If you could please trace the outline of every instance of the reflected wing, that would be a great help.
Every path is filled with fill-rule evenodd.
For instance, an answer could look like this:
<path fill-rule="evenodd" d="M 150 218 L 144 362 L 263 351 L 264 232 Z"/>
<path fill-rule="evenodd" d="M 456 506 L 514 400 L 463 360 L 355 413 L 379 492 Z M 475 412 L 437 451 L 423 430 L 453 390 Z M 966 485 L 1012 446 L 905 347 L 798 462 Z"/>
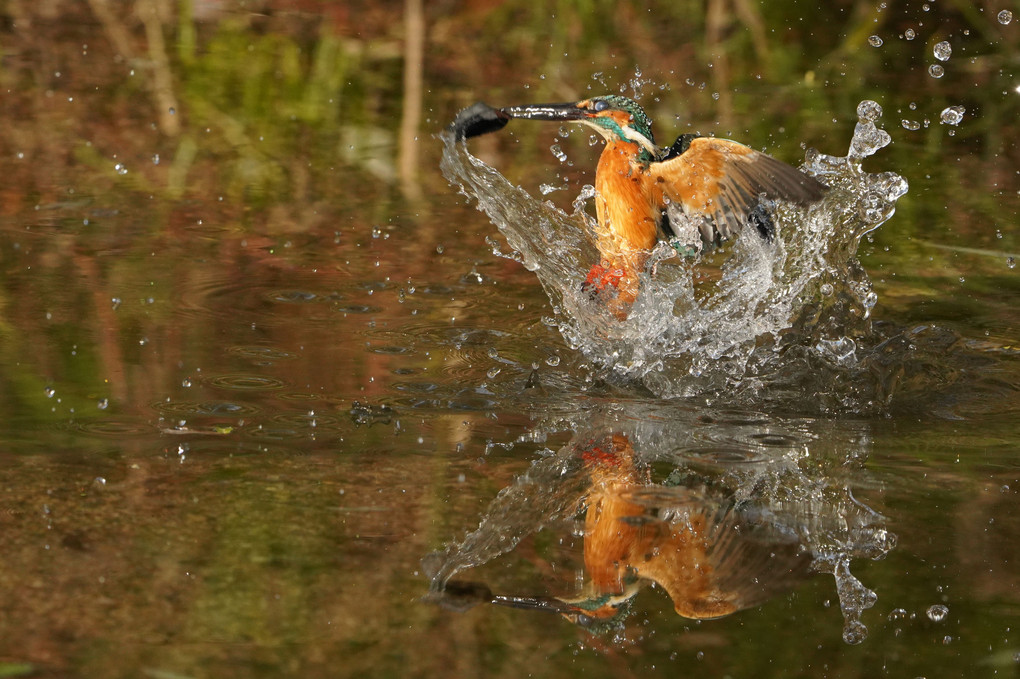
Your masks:
<path fill-rule="evenodd" d="M 752 216 L 763 194 L 768 199 L 779 199 L 805 205 L 820 199 L 828 187 L 793 167 L 738 143 L 717 138 L 699 137 L 691 140 L 680 138 L 686 148 L 677 155 L 651 164 L 648 170 L 653 198 L 662 201 L 663 196 L 680 205 L 686 215 L 696 220 L 703 237 L 708 242 L 729 238 L 739 232 Z"/>

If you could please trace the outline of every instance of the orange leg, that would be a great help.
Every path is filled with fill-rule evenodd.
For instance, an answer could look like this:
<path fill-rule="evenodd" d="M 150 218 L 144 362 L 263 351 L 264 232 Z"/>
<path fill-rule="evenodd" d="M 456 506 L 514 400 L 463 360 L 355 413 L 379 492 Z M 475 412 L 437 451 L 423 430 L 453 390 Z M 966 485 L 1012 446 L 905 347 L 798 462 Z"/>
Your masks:
<path fill-rule="evenodd" d="M 589 291 L 594 295 L 604 290 L 608 285 L 618 289 L 620 284 L 621 279 L 626 275 L 622 268 L 610 268 L 603 264 L 594 264 L 590 270 L 582 286 L 582 291 Z"/>
<path fill-rule="evenodd" d="M 638 288 L 638 279 L 635 271 L 621 266 L 615 266 L 604 261 L 593 266 L 581 287 L 582 291 L 587 292 L 592 299 L 597 299 L 606 305 L 618 320 L 623 321 L 628 317 L 630 308 L 637 296 Z"/>

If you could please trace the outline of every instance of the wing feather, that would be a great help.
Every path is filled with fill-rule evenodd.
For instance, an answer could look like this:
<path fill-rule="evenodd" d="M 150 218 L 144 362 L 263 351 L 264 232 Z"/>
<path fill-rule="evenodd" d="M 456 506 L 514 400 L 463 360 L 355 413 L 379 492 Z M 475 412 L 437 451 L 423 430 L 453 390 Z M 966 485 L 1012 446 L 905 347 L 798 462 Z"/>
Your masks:
<path fill-rule="evenodd" d="M 748 221 L 750 213 L 757 207 L 762 198 L 787 201 L 800 205 L 807 205 L 822 198 L 827 186 L 791 166 L 736 142 L 708 137 L 692 139 L 681 154 L 649 164 L 648 173 L 652 195 L 661 202 L 663 196 L 682 206 L 684 213 L 695 220 L 708 242 L 729 238 L 738 233 Z"/>

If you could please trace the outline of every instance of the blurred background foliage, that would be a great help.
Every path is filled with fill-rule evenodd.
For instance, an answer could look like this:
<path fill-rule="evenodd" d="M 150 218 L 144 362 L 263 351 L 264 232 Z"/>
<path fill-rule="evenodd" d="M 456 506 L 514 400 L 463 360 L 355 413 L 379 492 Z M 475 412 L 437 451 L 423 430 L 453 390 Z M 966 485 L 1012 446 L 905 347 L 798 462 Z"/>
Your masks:
<path fill-rule="evenodd" d="M 1002 2 L 911 2 L 756 3 L 749 0 L 715 0 L 624 4 L 595 0 L 561 0 L 549 6 L 513 1 L 430 2 L 418 22 L 403 21 L 414 2 L 215 2 L 144 0 L 134 3 L 5 0 L 3 7 L 3 113 L 19 120 L 3 133 L 5 163 L 17 152 L 67 156 L 66 142 L 92 145 L 78 159 L 100 166 L 94 181 L 127 181 L 166 200 L 216 190 L 226 199 L 257 206 L 334 196 L 330 179 L 350 168 L 359 178 L 357 194 L 378 198 L 400 179 L 396 161 L 402 145 L 420 146 L 423 159 L 410 179 L 437 191 L 444 187 L 435 169 L 440 145 L 431 137 L 463 106 L 481 97 L 494 103 L 573 99 L 601 89 L 639 95 L 658 126 L 661 139 L 690 128 L 734 137 L 790 155 L 802 143 L 841 153 L 859 100 L 872 97 L 882 103 L 897 143 L 888 162 L 906 170 L 943 163 L 953 185 L 973 173 L 991 197 L 1007 182 L 1016 183 L 1017 83 L 1018 20 L 1004 25 L 996 21 Z M 955 47 L 942 78 L 930 77 L 934 45 L 946 39 Z M 547 154 L 544 146 L 522 145 L 509 160 L 527 169 Z M 938 123 L 939 112 L 949 104 L 966 107 L 965 124 L 954 130 Z M 400 139 L 402 114 L 418 105 L 424 113 L 411 138 Z M 408 88 L 404 66 L 417 57 L 423 61 L 421 87 Z M 426 46 L 422 55 L 407 54 L 405 37 L 416 30 Z M 130 176 L 116 177 L 112 158 L 123 160 Z M 921 123 L 917 131 L 902 128 L 901 118 Z M 73 133 L 69 139 L 53 133 L 63 127 Z M 994 210 L 993 199 L 974 207 Z M 409 92 L 417 92 L 421 102 L 406 100 Z M 24 132 L 35 123 L 31 141 Z"/>

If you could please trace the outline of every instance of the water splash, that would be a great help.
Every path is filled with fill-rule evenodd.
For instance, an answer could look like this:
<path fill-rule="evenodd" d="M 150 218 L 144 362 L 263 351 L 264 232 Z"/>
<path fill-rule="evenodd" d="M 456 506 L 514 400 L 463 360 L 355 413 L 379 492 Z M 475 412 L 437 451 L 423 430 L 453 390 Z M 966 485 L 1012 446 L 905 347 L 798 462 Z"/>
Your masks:
<path fill-rule="evenodd" d="M 667 244 L 660 244 L 653 252 L 630 315 L 622 322 L 605 305 L 580 290 L 584 275 L 599 258 L 590 237 L 595 224 L 587 209 L 595 191 L 588 185 L 582 189 L 569 214 L 515 186 L 448 135 L 442 165 L 445 176 L 476 201 L 502 233 L 512 251 L 510 255 L 536 274 L 552 304 L 557 327 L 571 347 L 582 352 L 601 378 L 641 383 L 661 398 L 726 396 L 728 402 L 799 401 L 824 410 L 871 407 L 877 390 L 857 383 L 846 393 L 828 393 L 819 401 L 812 392 L 830 389 L 839 377 L 853 377 L 861 362 L 859 347 L 871 331 L 870 313 L 878 299 L 855 255 L 861 238 L 893 216 L 896 201 L 907 192 L 907 181 L 893 173 L 869 174 L 862 169 L 862 161 L 890 143 L 889 134 L 875 125 L 883 111 L 877 103 L 868 100 L 858 105 L 858 121 L 846 157 L 808 151 L 802 170 L 831 186 L 825 200 L 805 210 L 781 203 L 773 206 L 778 232 L 772 244 L 755 237 L 742 237 L 718 251 L 681 259 Z"/>

